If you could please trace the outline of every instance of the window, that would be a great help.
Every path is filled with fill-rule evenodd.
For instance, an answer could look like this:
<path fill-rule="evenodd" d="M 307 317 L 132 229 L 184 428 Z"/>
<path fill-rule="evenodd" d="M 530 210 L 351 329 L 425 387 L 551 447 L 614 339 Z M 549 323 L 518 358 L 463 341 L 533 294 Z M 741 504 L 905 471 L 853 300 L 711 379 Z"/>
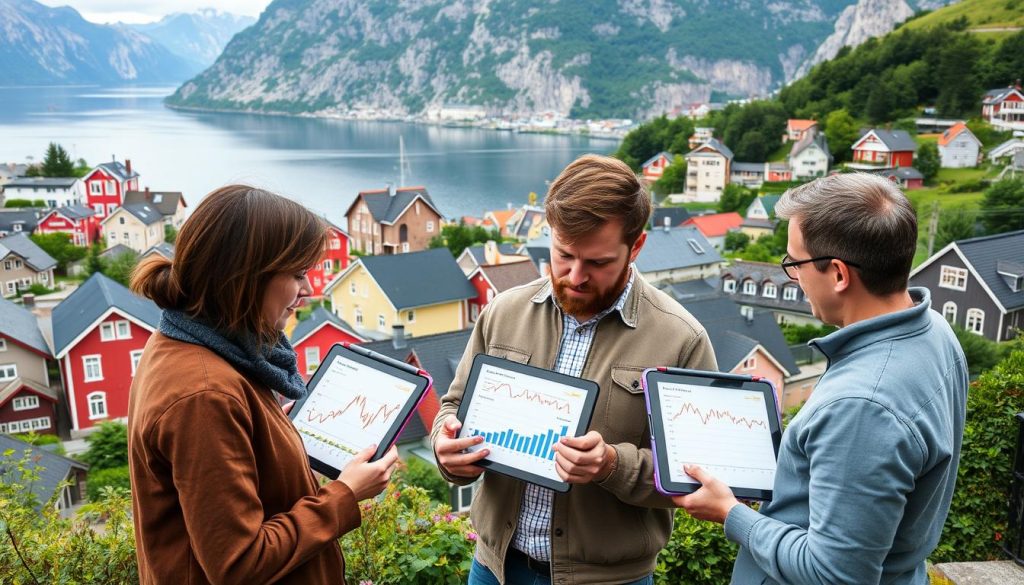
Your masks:
<path fill-rule="evenodd" d="M 429 234 L 430 233 L 434 232 L 434 223 L 433 221 L 429 221 L 427 222 L 426 223 L 426 230 Z"/>
<path fill-rule="evenodd" d="M 85 373 L 85 381 L 98 381 L 103 379 L 101 356 L 99 355 L 90 355 L 88 356 L 83 356 L 83 362 Z"/>
<path fill-rule="evenodd" d="M 16 364 L 4 364 L 0 366 L 0 381 L 6 382 L 14 379 L 18 376 Z"/>
<path fill-rule="evenodd" d="M 51 421 L 50 417 L 38 417 L 40 418 L 30 419 L 29 421 L 31 430 L 36 430 L 47 429 L 51 427 Z"/>
<path fill-rule="evenodd" d="M 362 326 L 363 324 L 363 315 L 361 309 L 357 308 L 355 308 L 355 322 L 357 326 Z"/>
<path fill-rule="evenodd" d="M 329 260 L 324 260 L 322 263 L 322 269 L 325 273 L 329 273 L 331 271 L 332 267 L 332 261 L 328 259 Z"/>
<path fill-rule="evenodd" d="M 754 315 L 753 312 L 753 308 L 749 306 L 744 305 L 740 307 L 740 312 L 742 316 L 748 319 L 752 319 Z"/>
<path fill-rule="evenodd" d="M 99 181 L 93 181 L 89 183 L 90 191 L 90 195 L 102 195 L 102 183 Z"/>
<path fill-rule="evenodd" d="M 956 323 L 957 311 L 957 306 L 955 302 L 949 301 L 943 304 L 942 312 L 943 316 L 949 323 L 954 324 Z"/>
<path fill-rule="evenodd" d="M 742 291 L 744 295 L 756 295 L 757 290 L 757 286 L 753 280 L 747 280 L 743 282 L 743 291 Z"/>
<path fill-rule="evenodd" d="M 6 284 L 6 289 L 8 294 L 15 294 L 17 291 L 17 281 L 7 281 Z"/>
<path fill-rule="evenodd" d="M 747 370 L 752 370 L 757 367 L 756 356 L 752 356 L 746 359 L 745 359 L 742 365 L 742 369 Z"/>
<path fill-rule="evenodd" d="M 21 260 L 15 258 L 14 263 L 14 267 L 15 269 L 19 269 L 23 267 L 23 264 Z"/>
<path fill-rule="evenodd" d="M 95 213 L 98 217 L 103 217 L 104 215 L 104 206 L 101 204 L 93 204 L 93 208 Z"/>
<path fill-rule="evenodd" d="M 777 298 L 777 286 L 773 283 L 769 282 L 764 284 L 763 289 L 762 296 L 769 298 Z"/>
<path fill-rule="evenodd" d="M 14 223 L 12 228 L 14 232 L 21 232 L 22 230 L 22 225 L 18 223 Z"/>
<path fill-rule="evenodd" d="M 131 333 L 130 322 L 126 320 L 121 320 L 116 322 L 116 331 L 118 339 L 131 339 Z"/>
<path fill-rule="evenodd" d="M 727 279 L 723 281 L 723 288 L 724 292 L 729 293 L 734 293 L 736 290 L 736 281 L 733 279 Z"/>
<path fill-rule="evenodd" d="M 101 341 L 111 341 L 116 339 L 114 324 L 111 322 L 106 322 L 101 324 L 100 329 L 100 333 Z"/>
<path fill-rule="evenodd" d="M 122 215 L 122 217 L 119 217 L 119 223 L 120 225 L 124 225 L 125 223 L 125 219 Z"/>
<path fill-rule="evenodd" d="M 403 242 L 401 245 L 401 250 L 404 254 L 409 252 L 409 246 L 408 242 Z"/>
<path fill-rule="evenodd" d="M 939 287 L 962 291 L 966 290 L 968 270 L 944 265 L 941 268 Z"/>
<path fill-rule="evenodd" d="M 0 352 L 5 351 L 6 351 L 7 347 L 6 346 L 6 339 L 2 338 L 0 338 Z"/>
<path fill-rule="evenodd" d="M 493 300 L 495 296 L 495 292 L 493 288 L 488 288 L 487 291 L 486 295 L 487 303 L 489 303 Z"/>
<path fill-rule="evenodd" d="M 415 321 L 415 312 L 414 310 L 411 310 L 407 311 L 406 319 L 407 323 L 414 323 Z"/>
<path fill-rule="evenodd" d="M 479 316 L 479 306 L 475 303 L 470 303 L 470 320 L 475 322 Z"/>
<path fill-rule="evenodd" d="M 107 204 L 107 215 L 113 214 L 117 207 L 117 205 L 116 204 Z"/>
<path fill-rule="evenodd" d="M 789 301 L 798 301 L 798 287 L 790 285 L 783 287 L 783 299 Z"/>
<path fill-rule="evenodd" d="M 314 346 L 305 348 L 306 370 L 307 374 L 312 374 L 318 368 L 320 361 L 320 351 L 319 347 Z"/>
<path fill-rule="evenodd" d="M 378 325 L 377 329 L 382 331 L 386 329 L 386 324 L 385 317 L 383 314 L 379 314 L 378 317 Z"/>
<path fill-rule="evenodd" d="M 12 402 L 13 410 L 18 411 L 33 409 L 39 407 L 39 401 L 38 396 L 32 395 L 25 396 L 14 398 Z"/>
<path fill-rule="evenodd" d="M 984 317 L 984 311 L 976 308 L 967 309 L 965 327 L 967 330 L 979 335 L 983 335 Z"/>
<path fill-rule="evenodd" d="M 351 296 L 356 296 L 357 292 L 356 287 L 356 285 L 354 281 L 350 283 L 350 292 Z"/>
<path fill-rule="evenodd" d="M 116 194 L 116 183 L 112 180 L 108 180 L 106 183 L 106 194 L 111 195 Z"/>
<path fill-rule="evenodd" d="M 49 280 L 48 274 L 44 272 L 39 274 L 39 279 L 41 283 L 47 283 Z"/>
<path fill-rule="evenodd" d="M 330 241 L 329 248 L 332 250 L 337 250 L 341 249 L 341 243 L 339 238 L 331 238 Z"/>
<path fill-rule="evenodd" d="M 139 363 L 142 357 L 143 350 L 134 350 L 130 352 L 131 370 L 131 374 L 133 378 L 136 375 L 136 371 Z"/>
<path fill-rule="evenodd" d="M 5 260 L 4 263 L 4 269 L 7 270 L 11 270 L 13 266 L 13 264 L 11 260 Z"/>
<path fill-rule="evenodd" d="M 89 408 L 89 419 L 93 420 L 107 417 L 107 405 L 105 392 L 94 392 L 87 395 L 87 400 Z"/>
<path fill-rule="evenodd" d="M 112 241 L 116 241 L 117 239 L 117 233 L 113 231 L 111 231 L 110 234 L 110 240 Z"/>

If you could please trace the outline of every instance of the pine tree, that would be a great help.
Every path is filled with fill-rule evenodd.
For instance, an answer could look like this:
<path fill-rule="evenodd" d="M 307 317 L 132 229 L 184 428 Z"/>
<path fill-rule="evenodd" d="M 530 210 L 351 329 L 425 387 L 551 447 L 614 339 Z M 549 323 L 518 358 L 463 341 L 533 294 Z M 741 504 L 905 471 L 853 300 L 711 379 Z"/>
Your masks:
<path fill-rule="evenodd" d="M 47 177 L 69 177 L 73 176 L 74 168 L 74 164 L 66 150 L 58 144 L 51 142 L 48 146 L 44 160 L 42 164 L 42 176 Z"/>

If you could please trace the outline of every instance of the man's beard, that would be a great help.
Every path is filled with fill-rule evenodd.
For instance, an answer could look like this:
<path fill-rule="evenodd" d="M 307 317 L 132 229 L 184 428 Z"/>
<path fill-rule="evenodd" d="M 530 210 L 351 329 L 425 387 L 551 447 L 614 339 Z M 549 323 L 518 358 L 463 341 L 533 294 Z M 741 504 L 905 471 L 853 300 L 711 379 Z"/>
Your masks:
<path fill-rule="evenodd" d="M 551 280 L 554 294 L 563 312 L 573 316 L 588 315 L 595 315 L 610 307 L 622 293 L 630 273 L 630 264 L 627 262 L 615 284 L 611 287 L 603 291 L 596 291 L 597 294 L 589 298 L 571 297 L 566 290 L 572 288 L 568 277 L 556 279 L 552 273 Z M 595 292 L 588 282 L 580 292 Z"/>

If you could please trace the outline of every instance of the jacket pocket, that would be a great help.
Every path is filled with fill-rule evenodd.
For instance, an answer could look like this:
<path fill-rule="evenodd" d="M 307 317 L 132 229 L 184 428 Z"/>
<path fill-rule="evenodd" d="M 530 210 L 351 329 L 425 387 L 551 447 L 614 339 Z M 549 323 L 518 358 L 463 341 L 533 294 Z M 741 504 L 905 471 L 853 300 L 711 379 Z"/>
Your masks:
<path fill-rule="evenodd" d="M 528 364 L 532 353 L 509 346 L 501 345 L 492 345 L 488 351 L 488 355 L 522 364 Z"/>
<path fill-rule="evenodd" d="M 647 423 L 645 399 L 641 382 L 641 378 L 644 366 L 621 365 L 611 367 L 612 383 L 608 389 L 609 395 L 606 403 L 605 422 L 608 432 L 604 438 L 608 443 L 629 442 L 639 446 L 647 431 Z"/>

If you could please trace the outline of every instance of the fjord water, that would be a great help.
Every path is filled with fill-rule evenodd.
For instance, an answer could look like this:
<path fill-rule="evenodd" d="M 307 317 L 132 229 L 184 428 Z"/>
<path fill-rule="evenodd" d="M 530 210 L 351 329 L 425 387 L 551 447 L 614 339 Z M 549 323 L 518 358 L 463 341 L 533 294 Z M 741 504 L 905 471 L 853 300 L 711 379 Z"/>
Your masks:
<path fill-rule="evenodd" d="M 183 191 L 190 206 L 215 187 L 238 181 L 268 188 L 304 204 L 344 227 L 343 214 L 359 190 L 382 188 L 399 183 L 399 138 L 403 137 L 408 165 L 406 185 L 425 185 L 445 216 L 480 215 L 485 211 L 524 204 L 532 190 L 542 199 L 547 184 L 565 165 L 584 152 L 609 153 L 618 147 L 615 141 L 560 135 L 528 134 L 392 122 L 358 121 L 174 111 L 163 106 L 162 99 L 174 90 L 169 87 L 38 87 L 0 88 L 0 162 L 25 162 L 29 155 L 40 161 L 50 140 L 60 143 L 76 158 L 83 157 L 91 164 L 127 157 L 142 176 L 141 185 L 156 190 Z"/>

